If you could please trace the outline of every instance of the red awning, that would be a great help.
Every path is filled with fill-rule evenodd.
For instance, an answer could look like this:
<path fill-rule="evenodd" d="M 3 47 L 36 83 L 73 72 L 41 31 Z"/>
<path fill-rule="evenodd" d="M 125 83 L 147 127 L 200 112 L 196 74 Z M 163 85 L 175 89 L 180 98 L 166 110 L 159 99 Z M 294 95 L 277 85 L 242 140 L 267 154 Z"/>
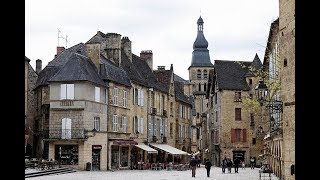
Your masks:
<path fill-rule="evenodd" d="M 135 141 L 131 140 L 115 140 L 114 139 L 113 144 L 118 145 L 136 145 L 139 144 Z"/>

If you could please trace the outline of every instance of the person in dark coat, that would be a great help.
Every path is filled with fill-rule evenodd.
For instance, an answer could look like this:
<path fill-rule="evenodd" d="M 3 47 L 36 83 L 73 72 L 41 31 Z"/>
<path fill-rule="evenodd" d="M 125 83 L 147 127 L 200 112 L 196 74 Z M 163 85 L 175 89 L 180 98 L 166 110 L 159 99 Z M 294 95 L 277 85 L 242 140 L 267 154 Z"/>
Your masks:
<path fill-rule="evenodd" d="M 192 177 L 195 177 L 197 162 L 197 161 L 193 155 L 190 161 L 190 165 L 192 170 Z"/>
<path fill-rule="evenodd" d="M 225 156 L 224 159 L 223 159 L 221 164 L 222 166 L 222 173 L 225 173 L 225 170 L 227 166 L 227 159 Z"/>
<path fill-rule="evenodd" d="M 227 160 L 227 164 L 228 172 L 231 173 L 231 169 L 233 164 L 232 160 L 229 158 Z"/>
<path fill-rule="evenodd" d="M 234 163 L 235 174 L 236 173 L 238 173 L 238 169 L 240 162 L 241 161 L 237 158 L 235 158 Z"/>
<path fill-rule="evenodd" d="M 210 177 L 210 171 L 212 164 L 209 160 L 210 159 L 206 159 L 205 163 L 205 167 L 207 171 L 207 177 Z"/>

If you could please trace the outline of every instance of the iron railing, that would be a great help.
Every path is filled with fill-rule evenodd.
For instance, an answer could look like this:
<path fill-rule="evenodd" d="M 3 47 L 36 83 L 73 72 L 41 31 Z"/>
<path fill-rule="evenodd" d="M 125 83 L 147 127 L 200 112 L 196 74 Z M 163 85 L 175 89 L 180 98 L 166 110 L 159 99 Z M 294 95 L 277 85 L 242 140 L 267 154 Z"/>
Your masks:
<path fill-rule="evenodd" d="M 86 137 L 85 133 L 85 129 L 84 128 L 74 129 L 76 128 L 70 129 L 64 129 L 52 128 L 43 131 L 45 140 L 46 139 L 85 139 Z"/>

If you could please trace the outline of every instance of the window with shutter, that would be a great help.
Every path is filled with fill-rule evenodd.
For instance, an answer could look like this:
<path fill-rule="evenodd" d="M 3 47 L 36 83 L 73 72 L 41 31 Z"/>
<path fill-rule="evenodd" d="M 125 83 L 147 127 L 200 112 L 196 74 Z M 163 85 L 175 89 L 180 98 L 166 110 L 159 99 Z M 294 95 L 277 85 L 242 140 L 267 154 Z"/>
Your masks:
<path fill-rule="evenodd" d="M 127 124 L 126 120 L 126 116 L 122 116 L 122 132 L 126 133 L 126 122 Z"/>
<path fill-rule="evenodd" d="M 234 143 L 235 141 L 235 129 L 231 128 L 231 143 Z"/>
<path fill-rule="evenodd" d="M 235 108 L 235 119 L 236 121 L 240 121 L 241 119 L 241 108 Z"/>
<path fill-rule="evenodd" d="M 148 133 L 150 138 L 152 138 L 153 134 L 153 118 L 151 118 L 150 117 L 149 121 L 148 125 L 149 123 L 148 130 L 149 132 Z"/>
<path fill-rule="evenodd" d="M 118 104 L 118 89 L 116 86 L 114 89 L 114 100 L 113 104 L 117 106 Z"/>
<path fill-rule="evenodd" d="M 113 115 L 113 130 L 114 132 L 118 132 L 118 116 L 117 115 Z"/>
<path fill-rule="evenodd" d="M 123 90 L 123 105 L 122 103 L 123 107 L 127 107 L 127 91 L 125 90 Z"/>
<path fill-rule="evenodd" d="M 94 117 L 94 128 L 96 131 L 100 131 L 100 117 Z"/>
<path fill-rule="evenodd" d="M 142 130 L 144 130 L 144 126 L 142 125 L 144 125 L 143 121 L 143 117 L 141 117 L 140 120 L 140 132 L 142 135 L 144 131 Z"/>
<path fill-rule="evenodd" d="M 61 139 L 71 139 L 71 119 L 69 118 L 63 118 L 62 121 L 62 128 L 61 135 Z"/>
<path fill-rule="evenodd" d="M 246 129 L 244 129 L 242 130 L 243 134 L 243 137 L 242 142 L 247 142 L 247 136 Z"/>
<path fill-rule="evenodd" d="M 99 87 L 95 87 L 95 100 L 96 102 L 100 102 L 100 88 Z"/>
<path fill-rule="evenodd" d="M 63 99 L 74 99 L 74 84 L 61 84 L 60 89 L 60 97 L 61 101 Z"/>
<path fill-rule="evenodd" d="M 241 142 L 241 129 L 235 129 L 235 142 Z"/>
<path fill-rule="evenodd" d="M 134 98 L 134 104 L 138 104 L 138 89 L 136 87 L 134 93 L 135 93 Z"/>

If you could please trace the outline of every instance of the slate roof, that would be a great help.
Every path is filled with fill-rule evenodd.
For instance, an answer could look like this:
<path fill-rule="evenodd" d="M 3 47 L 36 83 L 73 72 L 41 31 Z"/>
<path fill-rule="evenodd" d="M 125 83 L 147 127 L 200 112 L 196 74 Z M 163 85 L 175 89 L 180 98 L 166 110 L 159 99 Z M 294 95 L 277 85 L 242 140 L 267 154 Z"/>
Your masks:
<path fill-rule="evenodd" d="M 140 67 L 137 67 L 131 62 L 130 61 L 126 54 L 122 51 L 121 52 L 121 66 L 126 72 L 130 79 L 130 80 L 134 81 L 139 84 L 144 86 L 148 86 L 148 85 L 146 81 L 143 76 L 139 73 Z"/>
<path fill-rule="evenodd" d="M 190 82 L 186 80 L 176 74 L 174 74 L 174 81 L 176 81 L 184 83 L 185 84 Z"/>
<path fill-rule="evenodd" d="M 215 60 L 215 64 L 214 66 L 216 74 L 216 78 L 218 86 L 219 89 L 236 90 L 248 90 L 250 89 L 245 79 L 245 76 L 248 71 L 248 68 L 246 68 L 242 67 L 240 63 L 243 63 L 246 67 L 250 66 L 252 62 L 238 61 L 219 60 Z"/>
<path fill-rule="evenodd" d="M 97 34 L 92 37 L 91 39 L 86 42 L 86 44 L 92 44 L 99 43 L 99 44 L 105 41 L 106 39 L 106 34 L 102 33 L 101 31 L 97 31 Z"/>
<path fill-rule="evenodd" d="M 193 48 L 194 50 L 192 54 L 192 61 L 190 66 L 188 69 L 191 67 L 213 67 L 213 65 L 210 60 L 209 50 L 207 49 L 208 45 L 208 42 L 205 37 L 202 30 L 198 30 L 200 29 L 198 28 L 197 36 L 195 41 L 193 45 Z M 202 24 L 203 24 L 203 19 L 202 21 L 201 15 L 200 18 L 198 20 L 198 26 Z"/>
<path fill-rule="evenodd" d="M 183 86 L 184 86 L 183 82 L 174 81 L 175 97 L 178 100 L 188 104 L 192 105 L 191 101 L 189 100 L 188 95 L 187 97 L 184 93 Z"/>
<path fill-rule="evenodd" d="M 170 88 L 171 76 L 173 70 L 171 67 L 170 70 L 154 70 L 153 72 L 155 75 L 157 79 L 165 88 L 165 92 L 168 93 L 169 93 Z"/>
<path fill-rule="evenodd" d="M 143 77 L 146 82 L 149 88 L 150 87 L 151 87 L 163 92 L 166 92 L 166 89 L 164 85 L 159 82 L 158 81 L 155 75 L 152 70 L 146 62 L 146 61 L 140 58 L 139 56 L 132 54 L 132 63 L 136 66 L 134 67 L 139 67 L 139 74 Z"/>
<path fill-rule="evenodd" d="M 91 60 L 87 57 L 77 53 L 72 52 L 69 54 L 71 54 L 66 63 L 60 69 L 52 78 L 50 78 L 49 82 L 78 81 L 89 81 L 99 85 L 106 86 L 105 82 L 103 82 L 103 81 L 99 75 L 97 69 Z"/>
<path fill-rule="evenodd" d="M 81 63 L 76 61 L 77 57 L 75 57 L 75 53 L 81 56 L 81 58 L 79 57 L 77 58 L 84 59 L 87 55 L 84 43 L 80 43 L 67 49 L 57 56 L 51 61 L 48 64 L 39 74 L 37 80 L 35 87 L 35 89 L 43 85 L 48 85 L 49 83 L 48 81 L 58 73 L 61 68 L 63 68 L 70 59 L 74 59 L 72 61 L 76 63 Z M 100 83 L 102 82 L 95 77 L 87 77 L 84 72 L 81 69 L 73 69 L 78 71 L 82 71 L 84 74 L 80 74 L 74 75 L 68 74 L 70 80 L 73 79 L 73 80 L 78 79 L 87 79 L 94 82 L 98 84 L 102 84 Z M 64 79 L 60 76 L 63 74 L 58 75 L 52 80 L 57 81 L 60 77 L 60 80 Z M 71 64 L 69 64 L 68 67 L 73 68 Z M 68 73 L 72 73 L 73 71 L 68 70 L 70 72 L 65 72 Z M 63 72 L 67 70 L 65 70 L 67 68 L 64 68 Z M 87 64 L 83 64 L 81 65 L 85 65 Z M 82 67 L 76 66 L 80 68 Z M 87 59 L 84 60 L 88 61 Z M 92 68 L 91 70 L 88 71 L 92 71 Z"/>
<path fill-rule="evenodd" d="M 100 58 L 103 65 L 102 68 L 104 69 L 100 69 L 100 74 L 101 78 L 108 81 L 112 81 L 126 86 L 131 87 L 130 79 L 129 79 L 127 74 L 125 70 L 120 67 L 117 66 L 109 60 L 104 57 L 105 56 L 100 55 Z"/>
<path fill-rule="evenodd" d="M 30 59 L 29 58 L 25 56 L 25 61 L 30 62 Z"/>

